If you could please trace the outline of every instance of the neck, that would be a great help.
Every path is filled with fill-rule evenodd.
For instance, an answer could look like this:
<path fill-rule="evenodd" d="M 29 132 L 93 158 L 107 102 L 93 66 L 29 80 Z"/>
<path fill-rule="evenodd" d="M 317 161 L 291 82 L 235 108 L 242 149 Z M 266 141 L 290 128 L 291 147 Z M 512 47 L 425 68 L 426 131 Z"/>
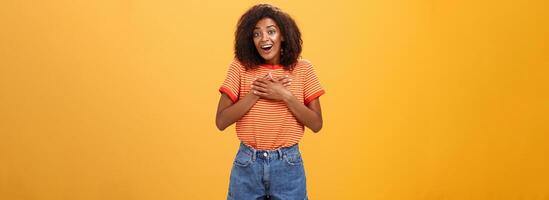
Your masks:
<path fill-rule="evenodd" d="M 276 65 L 280 64 L 280 56 L 275 56 L 274 58 L 269 60 L 265 60 L 265 63 L 268 64 L 272 65 Z"/>
<path fill-rule="evenodd" d="M 267 61 L 264 63 L 271 65 L 278 65 L 281 63 L 278 61 Z"/>

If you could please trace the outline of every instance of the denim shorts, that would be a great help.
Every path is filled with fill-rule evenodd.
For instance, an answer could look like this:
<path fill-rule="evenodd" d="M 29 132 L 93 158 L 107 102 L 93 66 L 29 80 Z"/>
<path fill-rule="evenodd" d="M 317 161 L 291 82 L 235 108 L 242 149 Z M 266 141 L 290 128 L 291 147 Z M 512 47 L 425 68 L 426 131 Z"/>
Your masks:
<path fill-rule="evenodd" d="M 256 150 L 241 143 L 232 167 L 230 178 L 229 189 L 227 197 L 228 200 L 255 200 L 260 199 L 283 200 L 307 200 L 306 184 L 306 180 L 302 158 L 297 144 L 290 147 L 281 148 L 273 150 Z"/>

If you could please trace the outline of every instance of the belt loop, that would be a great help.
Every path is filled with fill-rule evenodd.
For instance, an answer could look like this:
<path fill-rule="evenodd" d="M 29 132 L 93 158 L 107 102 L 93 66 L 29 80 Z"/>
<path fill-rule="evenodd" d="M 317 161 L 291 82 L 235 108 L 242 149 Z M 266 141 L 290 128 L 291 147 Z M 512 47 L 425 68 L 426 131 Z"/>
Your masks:
<path fill-rule="evenodd" d="M 255 161 L 256 159 L 256 149 L 255 148 L 251 148 L 252 152 L 252 161 Z"/>
<path fill-rule="evenodd" d="M 279 158 L 281 161 L 283 157 L 282 154 L 281 148 L 278 148 L 277 150 L 279 157 Z"/>

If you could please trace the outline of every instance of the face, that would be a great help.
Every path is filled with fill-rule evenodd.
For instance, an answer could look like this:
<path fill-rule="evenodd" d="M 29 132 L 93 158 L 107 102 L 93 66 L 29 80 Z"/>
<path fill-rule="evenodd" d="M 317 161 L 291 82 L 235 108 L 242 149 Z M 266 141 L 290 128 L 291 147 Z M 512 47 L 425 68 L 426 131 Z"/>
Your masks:
<path fill-rule="evenodd" d="M 255 46 L 257 50 L 261 56 L 267 63 L 272 64 L 279 64 L 280 60 L 281 52 L 280 53 L 281 47 L 281 43 L 283 39 L 279 29 L 274 20 L 270 18 L 264 18 L 258 21 L 253 32 L 253 39 Z"/>

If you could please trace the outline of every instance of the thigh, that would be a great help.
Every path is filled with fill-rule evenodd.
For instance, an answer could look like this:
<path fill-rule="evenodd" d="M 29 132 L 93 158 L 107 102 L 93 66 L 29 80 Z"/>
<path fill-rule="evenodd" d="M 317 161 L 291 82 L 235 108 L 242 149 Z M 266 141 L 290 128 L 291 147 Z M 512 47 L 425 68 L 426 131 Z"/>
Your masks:
<path fill-rule="evenodd" d="M 239 151 L 236 156 L 232 168 L 230 178 L 229 189 L 227 197 L 228 200 L 254 199 L 258 199 L 265 195 L 265 189 L 261 181 L 260 172 L 262 172 L 258 167 L 256 161 L 252 160 L 252 156 L 245 152 Z"/>
<path fill-rule="evenodd" d="M 271 199 L 276 200 L 303 200 L 307 199 L 306 184 L 306 180 L 304 168 L 303 161 L 299 152 L 294 152 L 292 153 L 284 154 L 282 159 L 276 162 L 272 162 L 271 169 L 271 178 L 270 191 Z"/>

